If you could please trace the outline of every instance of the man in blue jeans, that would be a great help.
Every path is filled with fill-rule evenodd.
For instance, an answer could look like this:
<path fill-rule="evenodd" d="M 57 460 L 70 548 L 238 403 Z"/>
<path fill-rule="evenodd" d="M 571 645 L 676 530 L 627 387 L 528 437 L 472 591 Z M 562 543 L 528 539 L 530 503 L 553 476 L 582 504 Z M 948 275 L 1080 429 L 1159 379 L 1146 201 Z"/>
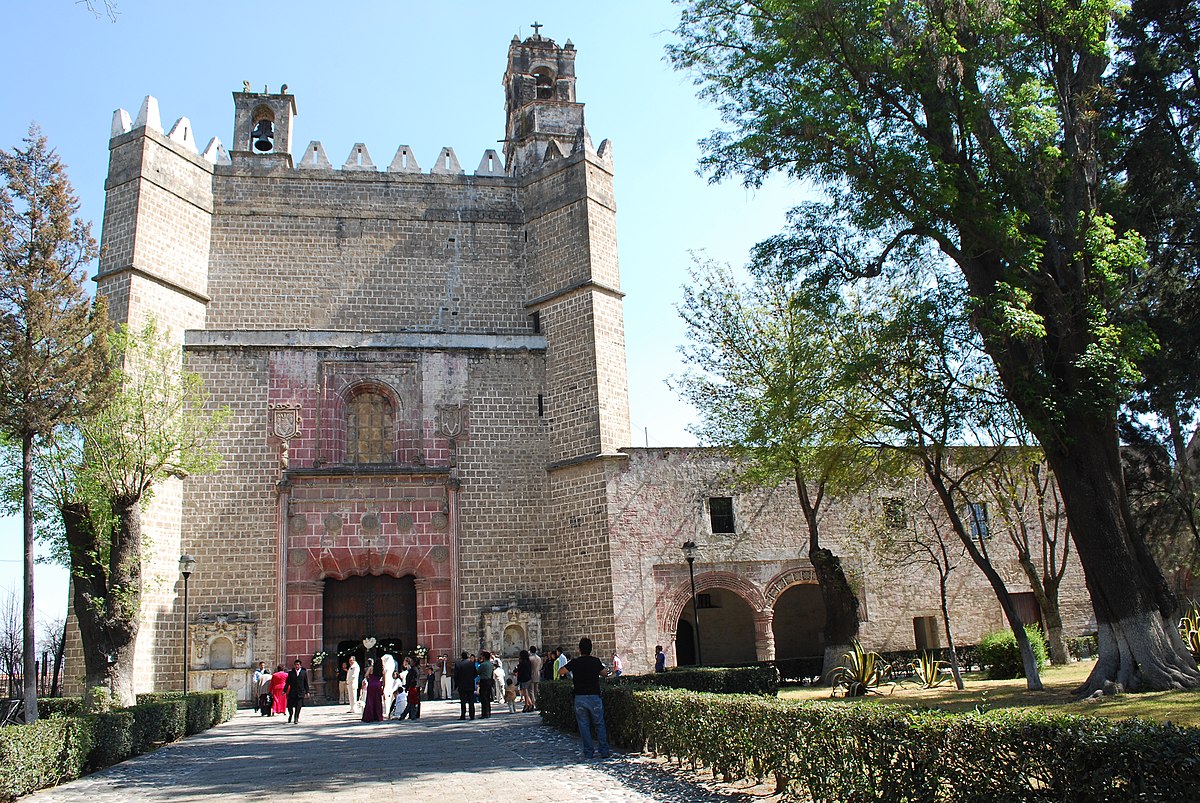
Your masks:
<path fill-rule="evenodd" d="M 608 676 L 609 670 L 599 659 L 591 655 L 592 645 L 590 638 L 584 637 L 579 642 L 579 656 L 567 662 L 559 671 L 560 677 L 570 673 L 573 679 L 576 715 L 584 757 L 590 760 L 597 751 L 601 760 L 611 755 L 607 740 L 603 706 L 600 694 L 600 678 Z M 594 725 L 598 744 L 594 745 L 591 730 Z"/>

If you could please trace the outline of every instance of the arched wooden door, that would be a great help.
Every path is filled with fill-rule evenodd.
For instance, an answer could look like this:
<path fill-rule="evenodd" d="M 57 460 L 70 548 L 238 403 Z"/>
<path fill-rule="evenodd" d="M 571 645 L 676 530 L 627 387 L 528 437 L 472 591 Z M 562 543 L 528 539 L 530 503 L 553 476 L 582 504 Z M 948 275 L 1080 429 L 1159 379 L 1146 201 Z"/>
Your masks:
<path fill-rule="evenodd" d="M 323 648 L 330 658 L 323 667 L 323 677 L 336 699 L 336 671 L 349 654 L 339 655 L 339 647 L 351 643 L 358 645 L 355 651 L 361 665 L 366 651 L 360 647 L 363 639 L 373 636 L 377 643 L 375 653 L 385 649 L 398 657 L 417 645 L 417 612 L 415 578 L 410 575 L 401 577 L 366 575 L 339 580 L 325 579 L 323 595 Z"/>

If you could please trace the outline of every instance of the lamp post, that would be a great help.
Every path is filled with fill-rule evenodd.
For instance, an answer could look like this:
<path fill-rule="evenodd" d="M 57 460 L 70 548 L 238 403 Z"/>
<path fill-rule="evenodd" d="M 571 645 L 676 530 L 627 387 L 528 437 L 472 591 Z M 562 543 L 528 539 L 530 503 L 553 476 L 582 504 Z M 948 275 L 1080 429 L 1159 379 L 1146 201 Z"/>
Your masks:
<path fill-rule="evenodd" d="M 179 569 L 183 577 L 184 586 L 183 605 L 183 690 L 185 697 L 188 693 L 189 646 L 188 629 L 188 606 L 189 602 L 188 587 L 189 578 L 194 569 L 196 561 L 191 555 L 185 554 L 179 558 Z"/>
<path fill-rule="evenodd" d="M 687 541 L 682 546 L 685 558 L 688 563 L 691 587 L 691 597 L 695 638 L 696 661 L 698 665 L 703 665 L 702 658 L 700 631 L 694 573 L 694 562 L 699 552 L 699 548 L 695 542 Z"/>

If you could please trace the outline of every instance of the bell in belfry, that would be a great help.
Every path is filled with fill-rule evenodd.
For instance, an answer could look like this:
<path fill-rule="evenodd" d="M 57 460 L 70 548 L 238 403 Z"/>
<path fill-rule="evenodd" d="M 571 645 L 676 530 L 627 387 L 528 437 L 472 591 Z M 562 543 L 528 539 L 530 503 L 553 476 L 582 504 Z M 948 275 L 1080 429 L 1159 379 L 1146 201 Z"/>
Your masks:
<path fill-rule="evenodd" d="M 265 119 L 260 119 L 256 124 L 251 134 L 254 150 L 261 152 L 268 152 L 273 150 L 273 141 L 274 133 L 272 121 Z"/>

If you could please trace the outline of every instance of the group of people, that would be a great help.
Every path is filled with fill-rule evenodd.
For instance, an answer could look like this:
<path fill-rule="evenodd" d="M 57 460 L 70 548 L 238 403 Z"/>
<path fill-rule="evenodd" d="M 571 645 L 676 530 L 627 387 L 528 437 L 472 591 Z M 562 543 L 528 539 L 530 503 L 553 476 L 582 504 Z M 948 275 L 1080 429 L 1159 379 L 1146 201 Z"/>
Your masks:
<path fill-rule="evenodd" d="M 350 656 L 338 673 L 341 702 L 349 704 L 352 715 L 361 712 L 363 722 L 379 722 L 390 718 L 419 719 L 423 687 L 426 699 L 446 699 L 455 691 L 460 704 L 460 720 L 475 720 L 477 704 L 481 718 L 490 718 L 493 704 L 507 704 L 509 712 L 515 713 L 518 697 L 522 703 L 522 712 L 536 711 L 539 682 L 570 676 L 574 687 L 574 705 L 584 757 L 609 756 L 603 706 L 600 694 L 600 677 L 622 675 L 622 661 L 615 652 L 608 667 L 591 654 L 592 642 L 586 637 L 579 641 L 579 655 L 573 659 L 560 646 L 541 656 L 536 647 L 521 651 L 513 672 L 507 676 L 500 658 L 485 650 L 476 655 L 464 651 L 452 668 L 445 656 L 423 666 L 413 657 L 404 657 L 398 667 L 394 657 L 387 653 L 378 660 L 369 657 L 361 668 L 355 656 Z M 270 673 L 261 660 L 252 680 L 262 716 L 287 713 L 289 723 L 298 723 L 304 702 L 311 694 L 307 672 L 297 658 L 291 671 L 284 671 L 282 664 Z M 656 646 L 655 671 L 665 671 L 665 655 L 661 646 Z"/>
<path fill-rule="evenodd" d="M 281 663 L 274 672 L 269 672 L 264 661 L 260 661 L 254 673 L 252 682 L 260 716 L 271 716 L 287 712 L 289 723 L 298 723 L 304 702 L 311 694 L 307 670 L 302 665 L 300 659 L 296 659 L 291 671 L 285 671 Z"/>

